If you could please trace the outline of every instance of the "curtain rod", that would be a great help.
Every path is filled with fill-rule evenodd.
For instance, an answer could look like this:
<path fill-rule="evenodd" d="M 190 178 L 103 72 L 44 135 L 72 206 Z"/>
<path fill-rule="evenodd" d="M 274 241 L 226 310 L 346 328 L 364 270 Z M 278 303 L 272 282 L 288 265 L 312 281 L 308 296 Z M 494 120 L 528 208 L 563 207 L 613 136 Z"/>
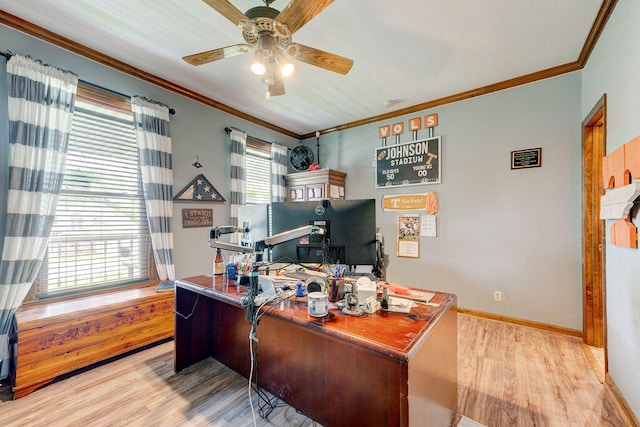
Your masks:
<path fill-rule="evenodd" d="M 102 86 L 89 82 L 79 79 L 79 82 L 92 87 L 115 94 L 124 98 L 131 98 L 131 96 Z M 176 111 L 175 109 L 168 107 L 169 108 L 169 112 L 171 115 L 175 115 Z"/>
<path fill-rule="evenodd" d="M 232 130 L 236 130 L 244 133 L 247 133 L 243 131 L 242 130 L 235 127 L 230 127 L 228 126 L 224 128 L 225 133 L 230 134 Z M 273 142 L 267 141 L 253 136 L 247 135 L 249 138 L 268 144 L 273 144 Z"/>
<path fill-rule="evenodd" d="M 107 91 L 116 95 L 121 96 L 125 98 L 131 98 L 131 96 L 111 89 L 107 88 L 79 79 L 78 80 L 79 82 L 102 90 Z M 0 52 L 0 56 L 4 57 L 8 60 L 14 55 L 10 52 Z M 169 107 L 169 115 L 176 115 L 176 110 Z"/>

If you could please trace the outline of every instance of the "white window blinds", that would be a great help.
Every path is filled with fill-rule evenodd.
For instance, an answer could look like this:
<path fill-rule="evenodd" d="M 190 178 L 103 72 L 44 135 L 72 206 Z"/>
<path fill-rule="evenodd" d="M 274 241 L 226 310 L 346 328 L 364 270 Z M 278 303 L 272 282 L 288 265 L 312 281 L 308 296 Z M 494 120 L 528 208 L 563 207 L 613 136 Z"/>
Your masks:
<path fill-rule="evenodd" d="M 246 190 L 246 205 L 256 204 L 271 203 L 271 162 L 270 145 L 248 137 L 247 143 L 246 166 L 246 177 L 247 181 Z"/>
<path fill-rule="evenodd" d="M 138 162 L 138 153 L 133 128 L 131 113 L 125 113 L 79 100 L 76 104 L 63 184 L 50 240 L 38 281 L 38 296 L 49 296 L 146 280 L 149 276 L 148 262 L 150 243 Z"/>

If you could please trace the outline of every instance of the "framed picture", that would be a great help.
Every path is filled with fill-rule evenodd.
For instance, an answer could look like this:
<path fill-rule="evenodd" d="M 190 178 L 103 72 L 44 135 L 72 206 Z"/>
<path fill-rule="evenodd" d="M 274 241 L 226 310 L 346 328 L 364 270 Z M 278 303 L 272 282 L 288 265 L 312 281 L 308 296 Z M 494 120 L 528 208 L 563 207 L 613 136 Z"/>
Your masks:
<path fill-rule="evenodd" d="M 530 149 L 526 149 L 513 151 L 511 153 L 511 169 L 519 169 L 537 167 L 541 167 L 541 152 L 542 148 L 534 148 Z"/>
<path fill-rule="evenodd" d="M 183 228 L 208 227 L 213 227 L 213 209 L 182 209 L 182 224 Z"/>
<path fill-rule="evenodd" d="M 420 254 L 420 218 L 419 214 L 402 214 L 397 216 L 397 235 L 396 239 L 397 247 L 397 251 L 396 255 L 399 257 L 414 258 L 419 258 Z"/>

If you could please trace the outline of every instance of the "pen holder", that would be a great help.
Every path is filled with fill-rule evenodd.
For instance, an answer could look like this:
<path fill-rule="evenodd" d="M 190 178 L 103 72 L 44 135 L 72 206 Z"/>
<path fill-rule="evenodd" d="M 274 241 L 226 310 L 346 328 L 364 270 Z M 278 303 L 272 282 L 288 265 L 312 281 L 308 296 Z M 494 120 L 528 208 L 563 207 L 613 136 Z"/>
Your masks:
<path fill-rule="evenodd" d="M 329 295 L 329 302 L 335 302 L 340 300 L 344 294 L 344 278 L 334 278 L 329 281 L 329 287 L 328 291 Z"/>
<path fill-rule="evenodd" d="M 237 277 L 237 284 L 238 286 L 242 286 L 249 287 L 250 285 L 250 275 L 248 274 L 238 274 Z"/>

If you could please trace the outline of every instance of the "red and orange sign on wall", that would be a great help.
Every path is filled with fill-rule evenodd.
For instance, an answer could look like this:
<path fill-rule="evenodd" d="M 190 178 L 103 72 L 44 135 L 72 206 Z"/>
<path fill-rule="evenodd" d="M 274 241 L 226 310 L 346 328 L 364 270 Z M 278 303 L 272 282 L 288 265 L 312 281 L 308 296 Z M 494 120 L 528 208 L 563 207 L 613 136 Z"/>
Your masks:
<path fill-rule="evenodd" d="M 404 122 L 400 122 L 392 125 L 387 125 L 379 127 L 379 138 L 385 138 L 394 135 L 394 136 L 403 134 L 405 130 Z M 424 127 L 428 129 L 429 128 L 436 127 L 438 124 L 438 113 L 424 116 Z M 422 127 L 422 117 L 417 117 L 409 120 L 408 127 L 410 131 L 419 131 Z"/>

